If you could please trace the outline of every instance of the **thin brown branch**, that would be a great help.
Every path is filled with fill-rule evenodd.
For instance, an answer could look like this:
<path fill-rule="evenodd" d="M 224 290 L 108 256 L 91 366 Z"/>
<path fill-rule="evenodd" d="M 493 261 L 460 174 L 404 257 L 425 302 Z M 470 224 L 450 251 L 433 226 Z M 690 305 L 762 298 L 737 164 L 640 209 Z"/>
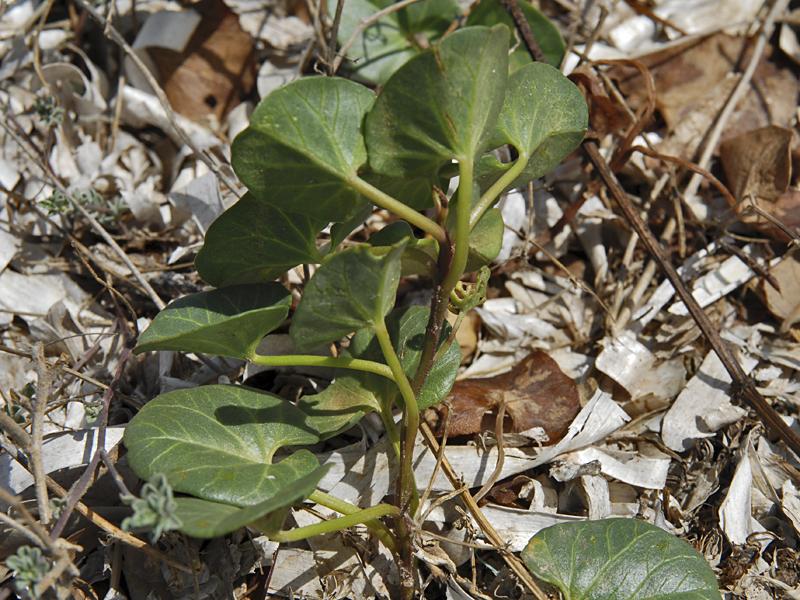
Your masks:
<path fill-rule="evenodd" d="M 791 429 L 761 395 L 727 346 L 722 340 L 717 330 L 681 279 L 666 253 L 628 198 L 621 186 L 603 158 L 595 141 L 588 138 L 583 144 L 583 149 L 616 202 L 643 243 L 662 269 L 697 325 L 722 363 L 732 380 L 732 395 L 739 397 L 749 405 L 772 432 L 782 439 L 794 452 L 800 454 L 800 436 Z"/>
<path fill-rule="evenodd" d="M 537 600 L 548 600 L 547 596 L 538 586 L 530 573 L 520 560 L 513 554 L 504 550 L 505 542 L 491 524 L 483 513 L 475 500 L 466 488 L 461 497 L 470 513 L 489 542 L 497 549 L 508 566 Z M 434 454 L 439 454 L 439 445 L 433 433 L 426 423 L 422 423 L 420 430 L 427 445 Z M 457 474 L 445 456 L 442 461 L 442 467 L 444 472 L 454 489 L 462 488 L 462 484 Z"/>
<path fill-rule="evenodd" d="M 521 36 L 526 48 L 534 61 L 539 62 L 547 62 L 542 50 L 532 31 L 528 22 L 518 4 L 517 0 L 499 0 L 509 14 L 514 22 L 516 28 Z"/>
<path fill-rule="evenodd" d="M 40 521 L 45 525 L 50 522 L 51 516 L 45 478 L 45 472 L 42 453 L 45 415 L 52 389 L 52 373 L 44 355 L 44 345 L 40 342 L 35 345 L 32 357 L 36 365 L 37 377 L 36 395 L 33 405 L 33 412 L 31 416 L 31 442 L 29 448 L 29 453 L 35 485 L 36 495 Z"/>

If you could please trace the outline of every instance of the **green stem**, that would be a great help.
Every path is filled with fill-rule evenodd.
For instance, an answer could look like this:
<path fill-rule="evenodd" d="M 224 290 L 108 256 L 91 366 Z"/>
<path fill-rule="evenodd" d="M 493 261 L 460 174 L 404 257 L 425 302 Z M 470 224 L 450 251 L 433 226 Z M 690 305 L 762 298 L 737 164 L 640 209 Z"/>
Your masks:
<path fill-rule="evenodd" d="M 455 231 L 454 242 L 455 246 L 452 263 L 446 277 L 442 283 L 442 294 L 444 298 L 449 298 L 450 293 L 463 274 L 467 262 L 469 246 L 470 222 L 470 215 L 473 191 L 473 161 L 471 159 L 459 161 L 459 185 L 456 206 Z"/>
<path fill-rule="evenodd" d="M 339 531 L 360 524 L 367 524 L 387 515 L 395 516 L 399 515 L 399 508 L 386 504 L 380 504 L 373 507 L 357 511 L 347 515 L 306 526 L 279 532 L 269 536 L 275 542 L 291 542 L 298 541 L 319 535 Z"/>
<path fill-rule="evenodd" d="M 359 177 L 354 177 L 347 181 L 351 187 L 369 199 L 376 205 L 393 213 L 432 236 L 441 243 L 446 243 L 447 235 L 444 229 L 437 223 L 382 191 Z"/>
<path fill-rule="evenodd" d="M 310 500 L 316 503 L 347 516 L 359 514 L 364 511 L 357 506 L 326 493 L 316 489 L 309 497 Z M 392 552 L 396 552 L 396 545 L 394 537 L 386 526 L 378 520 L 371 520 L 363 521 L 369 530 Z M 391 505 L 381 504 L 377 507 L 383 506 L 384 507 Z M 389 507 L 394 509 L 399 512 L 396 507 Z"/>
<path fill-rule="evenodd" d="M 380 415 L 386 431 L 397 458 L 401 457 L 401 443 L 399 431 L 393 417 L 392 410 L 393 403 L 392 398 L 386 399 L 382 398 L 379 400 L 380 404 Z"/>
<path fill-rule="evenodd" d="M 386 361 L 392 371 L 396 383 L 403 398 L 404 411 L 403 426 L 403 440 L 401 452 L 400 483 L 401 496 L 400 501 L 400 506 L 408 506 L 409 511 L 412 515 L 416 512 L 415 500 L 418 496 L 413 470 L 413 452 L 420 421 L 419 409 L 415 395 L 407 378 L 394 348 L 384 320 L 382 320 L 375 325 L 375 333 Z"/>
<path fill-rule="evenodd" d="M 276 367 L 302 366 L 317 367 L 329 367 L 363 371 L 379 375 L 393 381 L 394 377 L 392 371 L 387 365 L 371 361 L 347 357 L 331 357 L 308 355 L 263 355 L 253 354 L 250 358 L 251 362 L 258 365 Z"/>
<path fill-rule="evenodd" d="M 469 222 L 470 231 L 475 226 L 482 216 L 494 203 L 499 195 L 517 179 L 527 165 L 529 160 L 528 154 L 520 154 L 518 158 L 512 166 L 484 193 L 471 211 Z"/>

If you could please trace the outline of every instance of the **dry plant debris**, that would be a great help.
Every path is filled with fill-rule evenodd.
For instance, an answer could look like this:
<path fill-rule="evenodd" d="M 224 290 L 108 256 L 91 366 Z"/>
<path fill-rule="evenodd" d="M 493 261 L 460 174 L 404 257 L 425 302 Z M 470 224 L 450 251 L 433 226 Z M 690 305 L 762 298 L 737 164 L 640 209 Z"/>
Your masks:
<path fill-rule="evenodd" d="M 782 0 L 542 0 L 533 3 L 557 25 L 569 48 L 562 68 L 583 90 L 590 108 L 589 156 L 601 157 L 629 205 L 642 217 L 717 334 L 710 341 L 619 205 L 613 188 L 586 156 L 577 152 L 543 180 L 507 194 L 499 204 L 506 230 L 483 305 L 468 313 L 458 334 L 468 348 L 448 406 L 434 417 L 440 457 L 420 441 L 414 465 L 419 482 L 430 483 L 418 532 L 420 580 L 427 598 L 530 598 L 524 575 L 504 561 L 547 525 L 632 515 L 688 540 L 714 568 L 726 599 L 800 598 L 800 457 L 785 431 L 800 433 L 800 307 L 798 141 L 799 50 L 797 9 Z M 229 166 L 230 145 L 259 99 L 289 80 L 349 68 L 332 39 L 337 2 L 119 0 L 111 3 L 13 0 L 0 7 L 0 306 L 0 599 L 28 593 L 44 597 L 123 598 L 389 597 L 396 581 L 390 557 L 356 532 L 281 546 L 245 530 L 206 543 L 166 531 L 156 541 L 145 532 L 122 530 L 132 511 L 121 499 L 143 494 L 119 443 L 126 424 L 154 395 L 210 383 L 243 382 L 288 398 L 325 389 L 333 374 L 319 369 L 246 369 L 239 360 L 163 352 L 131 357 L 132 342 L 166 302 L 204 287 L 191 266 L 210 224 L 244 192 Z M 320 487 L 354 503 L 379 502 L 394 490 L 382 423 L 367 418 L 361 425 L 314 448 L 321 463 L 330 465 Z M 725 347 L 754 386 L 744 390 L 713 350 L 716 343 Z M 284 331 L 265 338 L 260 350 L 271 355 L 292 352 Z M 479 498 L 483 524 L 471 516 L 450 478 Z M 301 526 L 331 512 L 310 504 L 291 516 Z M 367 218 L 353 238 L 362 241 L 387 218 L 380 212 Z M 408 304 L 423 303 L 411 278 L 401 286 Z M 300 287 L 308 275 L 297 269 L 284 284 Z M 149 496 L 149 505 L 166 509 L 169 499 Z M 759 414 L 747 402 L 754 394 L 764 400 Z"/>

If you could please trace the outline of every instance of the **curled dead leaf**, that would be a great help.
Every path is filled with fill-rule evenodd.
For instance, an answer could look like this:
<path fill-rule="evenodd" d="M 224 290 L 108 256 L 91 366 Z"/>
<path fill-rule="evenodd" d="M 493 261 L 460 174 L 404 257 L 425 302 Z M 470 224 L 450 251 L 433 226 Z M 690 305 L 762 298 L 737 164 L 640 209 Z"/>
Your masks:
<path fill-rule="evenodd" d="M 504 427 L 504 431 L 518 433 L 539 427 L 543 429 L 552 443 L 563 437 L 569 425 L 580 410 L 579 392 L 576 383 L 565 374 L 551 357 L 542 351 L 534 351 L 508 372 L 489 378 L 464 380 L 456 382 L 449 398 L 449 406 L 443 405 L 439 408 L 438 419 L 435 429 L 442 435 L 444 420 L 448 418 L 448 435 L 453 436 L 469 435 L 488 430 L 494 430 L 494 416 L 487 414 L 504 403 L 508 421 Z"/>

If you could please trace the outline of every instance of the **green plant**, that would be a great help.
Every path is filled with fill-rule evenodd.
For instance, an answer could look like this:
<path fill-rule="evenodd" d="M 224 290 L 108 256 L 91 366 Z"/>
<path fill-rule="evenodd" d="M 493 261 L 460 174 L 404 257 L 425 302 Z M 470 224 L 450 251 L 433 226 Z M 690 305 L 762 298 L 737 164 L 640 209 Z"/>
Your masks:
<path fill-rule="evenodd" d="M 422 52 L 442 36 L 459 16 L 458 3 L 454 0 L 426 0 L 385 15 L 365 28 L 360 25 L 378 11 L 392 5 L 386 0 L 347 0 L 338 32 L 338 38 L 348 58 L 348 69 L 359 79 L 378 84 L 384 84 L 398 68 Z M 506 24 L 513 33 L 510 41 L 514 50 L 508 60 L 511 72 L 532 61 L 527 50 L 513 35 L 515 31 L 512 19 L 498 0 L 481 0 L 466 16 L 467 26 Z M 519 6 L 540 45 L 547 63 L 556 66 L 560 65 L 565 48 L 563 40 L 557 28 L 540 12 L 528 2 L 520 2 Z M 330 11 L 334 12 L 337 0 L 329 0 Z"/>
<path fill-rule="evenodd" d="M 703 556 L 685 542 L 654 525 L 632 519 L 615 518 L 596 521 L 560 524 L 542 530 L 533 537 L 521 555 L 533 575 L 558 587 L 565 600 L 721 600 L 715 576 Z"/>
<path fill-rule="evenodd" d="M 250 192 L 212 225 L 195 263 L 202 278 L 218 288 L 172 301 L 141 336 L 135 351 L 168 350 L 215 354 L 269 366 L 319 366 L 339 369 L 330 386 L 293 404 L 278 396 L 244 386 L 214 385 L 168 392 L 149 402 L 130 423 L 124 436 L 131 468 L 145 480 L 162 473 L 176 493 L 174 515 L 187 535 L 212 538 L 250 524 L 277 541 L 293 541 L 363 523 L 398 559 L 405 598 L 413 594 L 413 534 L 409 526 L 418 509 L 418 492 L 411 461 L 421 409 L 441 401 L 452 386 L 461 357 L 445 319 L 446 312 L 470 309 L 485 297 L 487 270 L 480 271 L 475 285 L 461 281 L 496 256 L 504 228 L 501 213 L 492 207 L 503 191 L 546 174 L 580 143 L 587 124 L 587 107 L 576 87 L 551 65 L 530 62 L 509 74 L 510 28 L 501 25 L 467 27 L 446 36 L 396 69 L 378 96 L 360 84 L 340 78 L 307 77 L 276 90 L 259 104 L 248 128 L 233 141 L 232 164 Z M 395 501 L 368 507 L 353 506 L 316 488 L 325 471 L 307 447 L 347 429 L 369 412 L 379 413 L 390 439 L 399 473 Z M 288 331 L 299 354 L 270 356 L 257 353 L 262 338 L 283 325 L 292 305 L 288 289 L 270 280 L 299 265 L 319 265 L 304 287 Z M 306 498 L 340 513 L 342 517 L 286 531 L 281 528 L 290 507 Z M 429 283 L 433 296 L 430 308 L 395 306 L 401 276 L 416 276 Z M 361 245 L 345 240 L 375 205 L 399 218 Z M 501 163 L 492 151 L 508 146 L 514 161 Z M 440 199 L 456 174 L 459 186 L 446 202 Z M 338 354 L 320 356 L 339 343 Z M 319 233 L 331 223 L 330 234 L 323 239 Z"/>
<path fill-rule="evenodd" d="M 35 587 L 46 575 L 50 568 L 50 563 L 39 547 L 20 546 L 15 553 L 6 559 L 6 566 L 13 572 L 14 580 L 14 587 L 17 592 L 28 597 L 38 597 L 34 592 Z"/>

